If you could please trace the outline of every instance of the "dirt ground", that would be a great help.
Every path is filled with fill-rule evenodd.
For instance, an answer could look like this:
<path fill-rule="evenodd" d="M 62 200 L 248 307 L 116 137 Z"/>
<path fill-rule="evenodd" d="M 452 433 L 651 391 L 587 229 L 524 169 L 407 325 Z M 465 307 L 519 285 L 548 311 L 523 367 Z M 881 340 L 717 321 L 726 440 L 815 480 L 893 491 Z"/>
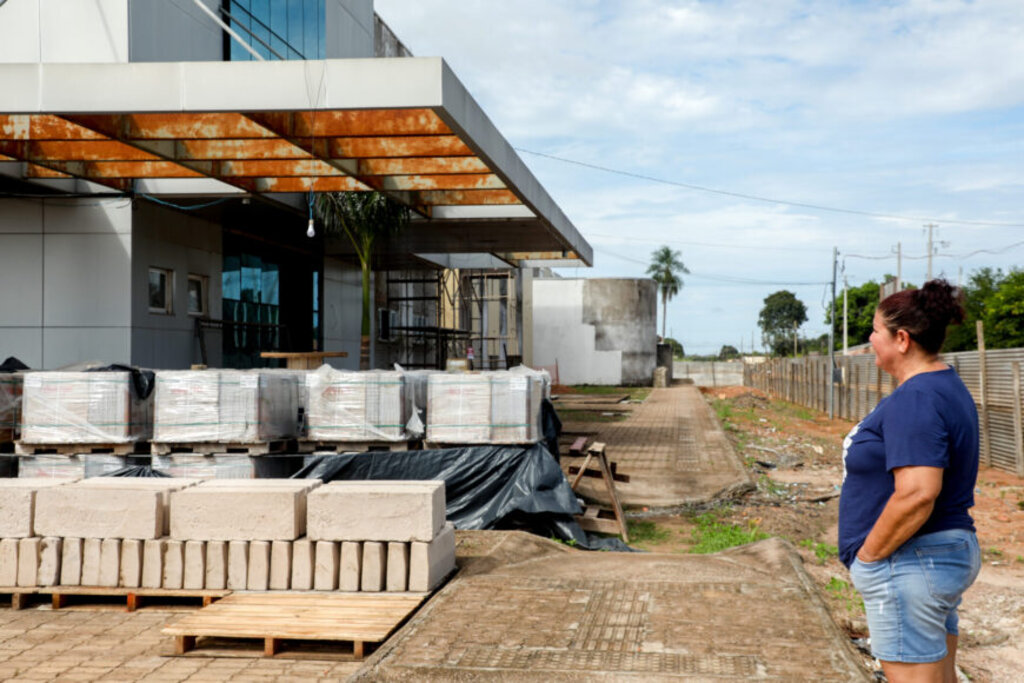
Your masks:
<path fill-rule="evenodd" d="M 759 391 L 743 387 L 701 389 L 757 484 L 757 491 L 721 504 L 668 515 L 642 509 L 632 512 L 631 535 L 634 546 L 657 552 L 692 552 L 712 522 L 758 538 L 764 535 L 784 537 L 797 545 L 810 575 L 817 583 L 837 623 L 855 638 L 867 636 L 862 603 L 850 583 L 848 572 L 836 557 L 839 484 L 842 478 L 841 440 L 855 423 L 844 420 L 829 420 L 827 415 L 785 402 L 770 400 Z M 979 579 L 967 593 L 961 608 L 961 648 L 957 659 L 963 674 L 971 681 L 1024 681 L 1024 576 L 1024 479 L 985 467 L 979 474 L 974 515 L 985 562 Z M 871 657 L 864 655 L 864 666 L 877 669 Z"/>

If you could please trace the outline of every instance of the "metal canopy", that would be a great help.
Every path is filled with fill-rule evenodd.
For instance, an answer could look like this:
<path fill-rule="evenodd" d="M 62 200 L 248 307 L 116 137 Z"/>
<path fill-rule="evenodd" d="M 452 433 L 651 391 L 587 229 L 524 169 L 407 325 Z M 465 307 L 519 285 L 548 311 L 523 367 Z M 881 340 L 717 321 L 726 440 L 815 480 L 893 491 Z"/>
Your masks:
<path fill-rule="evenodd" d="M 378 190 L 408 205 L 416 212 L 414 249 L 447 252 L 491 252 L 513 262 L 526 259 L 575 259 L 592 264 L 592 250 L 440 58 L 407 58 L 311 61 L 82 64 L 0 64 L 0 161 L 19 161 L 26 179 L 79 178 L 124 192 L 133 189 L 137 180 L 208 179 L 211 194 L 227 189 L 256 195 Z"/>

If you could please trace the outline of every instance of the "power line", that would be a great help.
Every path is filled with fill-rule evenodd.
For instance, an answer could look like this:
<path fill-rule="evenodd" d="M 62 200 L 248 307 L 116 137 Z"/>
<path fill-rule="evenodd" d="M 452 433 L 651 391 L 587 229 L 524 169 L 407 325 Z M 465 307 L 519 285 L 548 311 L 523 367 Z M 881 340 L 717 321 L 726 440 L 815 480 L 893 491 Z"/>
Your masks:
<path fill-rule="evenodd" d="M 588 232 L 586 237 L 603 237 L 621 240 L 625 242 L 671 244 L 678 245 L 712 247 L 734 249 L 751 249 L 760 251 L 769 250 L 790 252 L 794 251 L 821 252 L 822 248 L 806 247 L 793 247 L 746 245 L 731 244 L 678 240 L 665 240 L 661 239 L 655 240 L 639 237 L 634 237 Z"/>
<path fill-rule="evenodd" d="M 744 285 L 796 286 L 815 286 L 828 283 L 817 281 L 787 282 L 763 280 L 733 276 L 715 275 L 691 271 L 687 276 L 701 279 L 733 284 Z M 603 250 L 594 250 L 599 253 L 633 263 L 645 266 L 649 265 L 648 262 L 626 256 L 612 252 L 607 252 Z"/>
<path fill-rule="evenodd" d="M 1024 227 L 1024 223 L 1008 223 L 940 218 L 905 216 L 792 201 L 735 192 L 675 181 L 561 157 L 523 148 L 515 147 L 516 151 L 604 172 L 707 193 L 768 203 L 822 211 L 914 222 L 938 222 L 950 224 L 997 227 Z"/>

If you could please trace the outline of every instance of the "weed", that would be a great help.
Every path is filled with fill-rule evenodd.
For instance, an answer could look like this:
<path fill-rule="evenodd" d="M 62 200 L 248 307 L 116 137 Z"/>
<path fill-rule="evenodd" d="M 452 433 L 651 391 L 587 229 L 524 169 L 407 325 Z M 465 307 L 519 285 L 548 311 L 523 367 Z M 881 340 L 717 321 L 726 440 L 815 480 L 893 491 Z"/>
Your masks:
<path fill-rule="evenodd" d="M 629 537 L 631 543 L 661 543 L 669 540 L 672 534 L 671 530 L 658 526 L 655 522 L 647 520 L 627 520 L 627 528 Z"/>
<path fill-rule="evenodd" d="M 1000 558 L 1004 556 L 1003 551 L 997 548 L 988 548 L 983 552 L 987 555 L 991 557 Z"/>
<path fill-rule="evenodd" d="M 837 598 L 844 603 L 848 611 L 855 613 L 864 613 L 864 605 L 855 589 L 847 582 L 834 576 L 832 576 L 825 588 Z"/>
<path fill-rule="evenodd" d="M 788 491 L 786 487 L 776 482 L 766 474 L 759 475 L 757 485 L 758 489 L 770 495 L 777 496 L 783 496 L 787 495 Z"/>
<path fill-rule="evenodd" d="M 811 539 L 804 539 L 798 544 L 802 547 L 812 550 L 816 557 L 819 565 L 823 565 L 831 558 L 838 557 L 838 547 L 825 543 L 816 542 Z"/>
<path fill-rule="evenodd" d="M 549 541 L 550 540 L 566 545 L 570 547 L 576 547 L 579 545 L 575 539 L 562 539 L 553 535 L 549 537 Z"/>
<path fill-rule="evenodd" d="M 649 395 L 652 389 L 641 387 L 629 387 L 594 385 L 573 385 L 571 388 L 571 393 L 581 395 L 599 395 L 628 394 L 631 400 L 640 401 L 645 400 Z"/>
<path fill-rule="evenodd" d="M 691 532 L 694 543 L 689 552 L 697 554 L 704 554 L 717 552 L 732 547 L 758 541 L 770 537 L 759 529 L 757 522 L 751 521 L 745 527 L 721 522 L 716 514 L 711 511 L 698 516 L 694 520 L 698 526 Z"/>
<path fill-rule="evenodd" d="M 1024 510 L 1024 500 L 1021 500 L 1017 502 L 1017 505 L 1019 509 Z"/>

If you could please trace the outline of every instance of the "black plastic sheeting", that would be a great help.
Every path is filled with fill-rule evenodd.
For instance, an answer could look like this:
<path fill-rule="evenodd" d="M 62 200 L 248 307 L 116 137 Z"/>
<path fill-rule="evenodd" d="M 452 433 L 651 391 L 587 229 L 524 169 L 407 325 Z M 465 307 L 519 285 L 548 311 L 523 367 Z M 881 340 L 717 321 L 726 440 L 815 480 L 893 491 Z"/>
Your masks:
<path fill-rule="evenodd" d="M 304 467 L 292 478 L 317 478 L 327 482 L 337 480 L 444 480 L 446 489 L 446 517 L 459 529 L 522 529 L 544 537 L 559 539 L 580 548 L 594 550 L 633 551 L 619 539 L 602 537 L 584 532 L 572 516 L 583 512 L 575 495 L 558 464 L 542 444 L 527 447 L 513 446 L 486 446 L 398 452 L 373 451 L 365 453 L 320 456 Z"/>
<path fill-rule="evenodd" d="M 147 465 L 130 465 L 102 475 L 105 477 L 111 477 L 170 478 L 170 475 L 158 471 Z"/>
<path fill-rule="evenodd" d="M 85 372 L 129 372 L 131 375 L 132 384 L 134 392 L 137 398 L 144 400 L 148 398 L 152 392 L 155 386 L 155 373 L 151 370 L 145 370 L 132 366 L 120 364 L 113 364 L 107 366 L 86 369 Z"/>
<path fill-rule="evenodd" d="M 31 369 L 17 358 L 12 356 L 6 359 L 0 366 L 0 372 L 11 373 L 18 371 Z"/>

